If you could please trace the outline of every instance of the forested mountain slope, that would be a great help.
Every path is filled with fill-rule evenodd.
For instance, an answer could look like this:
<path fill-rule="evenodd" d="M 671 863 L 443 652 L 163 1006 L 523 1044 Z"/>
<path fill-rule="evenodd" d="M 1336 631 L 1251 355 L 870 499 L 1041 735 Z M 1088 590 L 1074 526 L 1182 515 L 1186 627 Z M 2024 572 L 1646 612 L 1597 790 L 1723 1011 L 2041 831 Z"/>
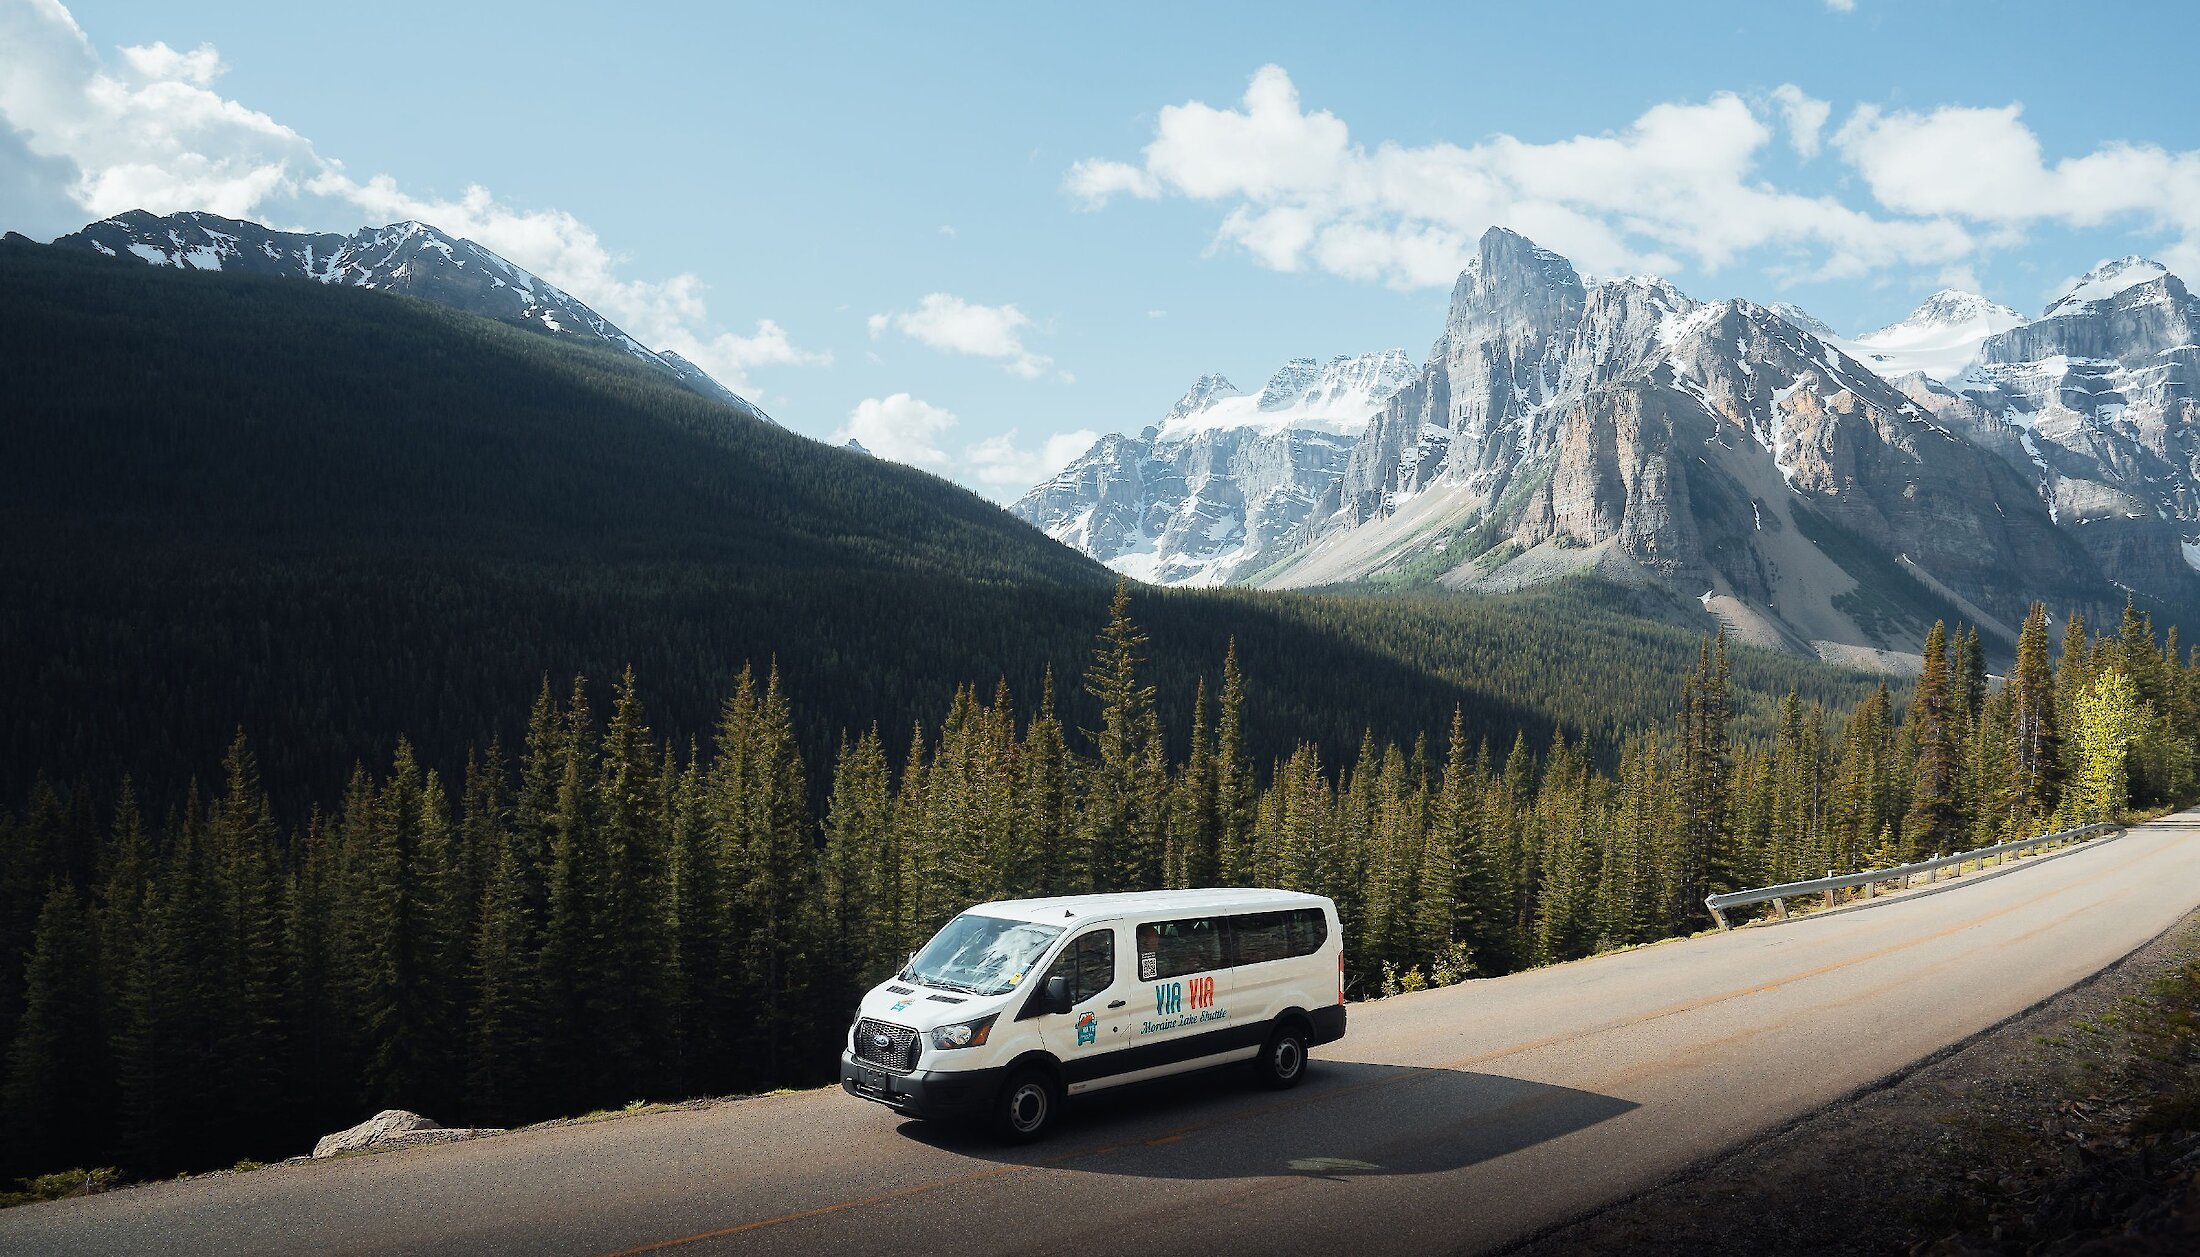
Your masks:
<path fill-rule="evenodd" d="M 356 760 L 380 761 L 402 733 L 436 764 L 503 735 L 546 674 L 610 677 L 632 663 L 664 731 L 678 740 L 708 732 L 743 663 L 780 667 L 814 755 L 876 721 L 896 743 L 914 721 L 935 721 L 957 685 L 1006 678 L 1018 695 L 1037 696 L 1045 670 L 1074 675 L 1104 614 L 1113 575 L 964 490 L 925 474 L 742 419 L 629 358 L 384 293 L 173 270 L 16 243 L 0 250 L 0 335 L 10 362 L 0 443 L 0 505 L 10 597 L 0 609 L 0 687 L 10 716 L 0 734 L 0 785 L 14 795 L 36 771 L 109 782 L 127 772 L 157 791 L 209 773 L 240 724 L 267 747 L 262 766 L 279 799 L 331 790 Z M 1303 738 L 1350 746 L 1365 727 L 1402 739 L 1439 726 L 1464 702 L 1471 727 L 1504 745 L 1518 727 L 1541 745 L 1554 721 L 1593 732 L 1655 720 L 1692 655 L 1694 633 L 1609 614 L 1554 633 L 1537 608 L 1431 599 L 1402 609 L 1344 600 L 1154 592 L 1139 595 L 1170 737 L 1200 675 L 1214 677 L 1232 636 L 1245 656 L 1256 756 L 1265 763 Z M 1767 660 L 1745 664 L 1744 686 L 1850 701 L 1861 691 L 1849 675 Z M 1614 653 L 1569 700 L 1538 699 L 1525 665 Z M 1065 684 L 1065 716 L 1085 718 Z"/>

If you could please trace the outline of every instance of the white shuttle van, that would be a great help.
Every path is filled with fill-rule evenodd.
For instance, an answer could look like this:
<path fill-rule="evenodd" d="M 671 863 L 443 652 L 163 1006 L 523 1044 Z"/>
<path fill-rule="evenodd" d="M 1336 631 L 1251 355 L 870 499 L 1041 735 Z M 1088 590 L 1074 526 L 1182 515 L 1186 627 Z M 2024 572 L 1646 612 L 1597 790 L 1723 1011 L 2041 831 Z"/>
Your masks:
<path fill-rule="evenodd" d="M 950 921 L 895 976 L 867 993 L 851 1026 L 841 1066 L 845 1091 L 918 1118 L 983 1117 L 1012 1141 L 1036 1140 L 1055 1118 L 1066 1096 L 1226 1063 L 1248 1062 L 1267 1085 L 1290 1088 L 1304 1077 L 1308 1048 L 1342 1039 L 1346 1028 L 1341 934 L 1335 904 L 1325 897 L 1279 890 L 1211 889 L 1048 898 L 979 904 Z"/>

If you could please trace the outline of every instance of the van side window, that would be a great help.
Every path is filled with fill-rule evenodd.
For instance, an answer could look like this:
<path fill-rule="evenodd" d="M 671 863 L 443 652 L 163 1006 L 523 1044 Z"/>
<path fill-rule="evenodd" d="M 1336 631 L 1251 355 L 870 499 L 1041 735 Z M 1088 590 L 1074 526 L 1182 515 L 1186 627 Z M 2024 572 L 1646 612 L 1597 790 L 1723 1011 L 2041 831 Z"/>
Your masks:
<path fill-rule="evenodd" d="M 1106 990 L 1114 983 L 1114 930 L 1099 929 L 1078 938 L 1059 956 L 1047 975 L 1049 979 L 1058 976 L 1068 979 L 1072 1005 L 1082 1003 Z"/>
<path fill-rule="evenodd" d="M 1139 955 L 1139 980 L 1150 981 L 1225 968 L 1221 922 L 1213 918 L 1191 918 L 1141 924 L 1136 933 Z"/>
<path fill-rule="evenodd" d="M 1310 955 L 1320 950 L 1327 940 L 1328 929 L 1326 916 L 1319 907 L 1289 911 L 1290 955 L 1294 957 Z"/>
<path fill-rule="evenodd" d="M 1236 967 L 1284 959 L 1292 955 L 1289 925 L 1290 913 L 1278 912 L 1239 914 L 1229 919 L 1232 948 L 1231 963 Z"/>

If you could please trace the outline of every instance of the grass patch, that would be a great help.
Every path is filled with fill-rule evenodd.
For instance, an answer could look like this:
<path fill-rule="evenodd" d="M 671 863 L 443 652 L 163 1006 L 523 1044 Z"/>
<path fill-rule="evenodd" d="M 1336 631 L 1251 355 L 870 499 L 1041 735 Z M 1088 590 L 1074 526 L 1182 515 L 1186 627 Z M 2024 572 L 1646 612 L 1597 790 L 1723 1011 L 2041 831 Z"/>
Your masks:
<path fill-rule="evenodd" d="M 88 1169 L 79 1168 L 19 1180 L 20 1191 L 0 1193 L 0 1208 L 93 1195 L 114 1189 L 124 1183 L 121 1171 L 113 1166 Z"/>
<path fill-rule="evenodd" d="M 1417 589 L 1432 586 L 1444 574 L 1483 555 L 1497 545 L 1501 534 L 1494 524 L 1479 514 L 1444 529 L 1418 552 L 1396 565 L 1371 574 L 1366 580 L 1369 585 L 1385 590 Z"/>
<path fill-rule="evenodd" d="M 636 1099 L 617 1109 L 607 1109 L 595 1110 L 571 1119 L 566 1119 L 565 1124 L 584 1124 L 624 1117 L 671 1111 L 677 1106 L 668 1102 L 652 1102 Z"/>

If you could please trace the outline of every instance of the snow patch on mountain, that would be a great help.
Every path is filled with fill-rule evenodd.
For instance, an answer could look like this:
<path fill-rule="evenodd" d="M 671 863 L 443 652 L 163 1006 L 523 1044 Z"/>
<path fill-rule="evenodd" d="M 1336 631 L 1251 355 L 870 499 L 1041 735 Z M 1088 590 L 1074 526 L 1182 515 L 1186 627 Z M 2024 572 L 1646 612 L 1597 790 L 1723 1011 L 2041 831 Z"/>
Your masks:
<path fill-rule="evenodd" d="M 1402 348 L 1377 353 L 1335 356 L 1325 363 L 1313 358 L 1294 358 L 1275 373 L 1256 396 L 1241 393 L 1221 375 L 1204 376 L 1172 407 L 1159 426 L 1160 441 L 1183 441 L 1201 432 L 1244 428 L 1260 432 L 1308 431 L 1356 437 L 1386 400 L 1414 378 L 1417 368 Z"/>

